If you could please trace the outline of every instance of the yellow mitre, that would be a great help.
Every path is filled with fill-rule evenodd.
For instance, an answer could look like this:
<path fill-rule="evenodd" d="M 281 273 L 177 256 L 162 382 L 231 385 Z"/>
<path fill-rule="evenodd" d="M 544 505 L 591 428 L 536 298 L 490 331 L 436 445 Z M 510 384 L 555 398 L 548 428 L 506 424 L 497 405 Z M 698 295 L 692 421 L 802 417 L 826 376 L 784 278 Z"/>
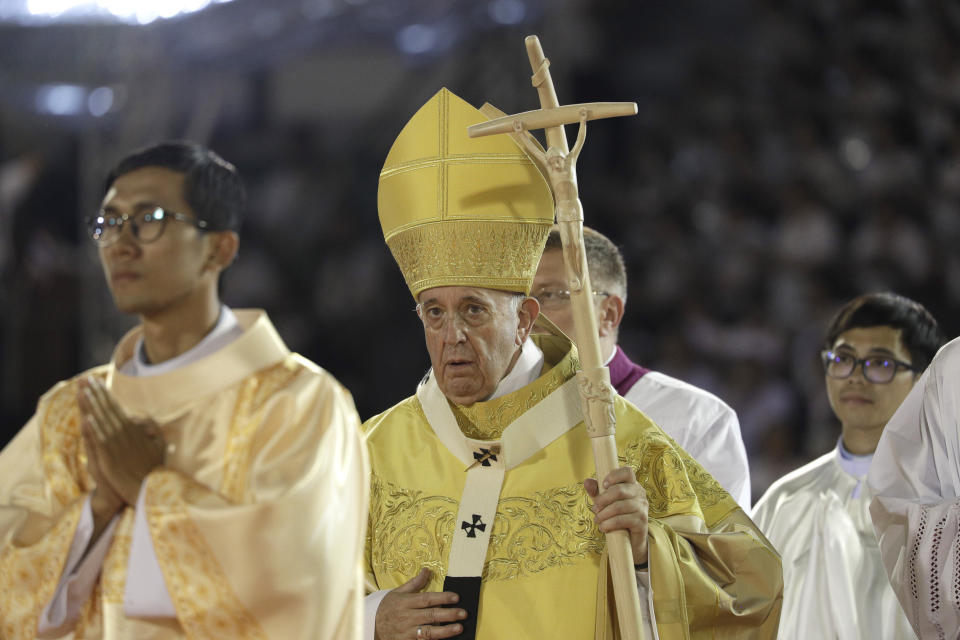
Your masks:
<path fill-rule="evenodd" d="M 378 209 L 384 237 L 415 299 L 425 289 L 440 286 L 469 286 L 528 293 L 555 213 L 550 186 L 522 149 L 506 134 L 470 139 L 466 127 L 489 119 L 484 114 L 444 88 L 439 91 L 406 124 L 389 152 L 379 178 Z"/>

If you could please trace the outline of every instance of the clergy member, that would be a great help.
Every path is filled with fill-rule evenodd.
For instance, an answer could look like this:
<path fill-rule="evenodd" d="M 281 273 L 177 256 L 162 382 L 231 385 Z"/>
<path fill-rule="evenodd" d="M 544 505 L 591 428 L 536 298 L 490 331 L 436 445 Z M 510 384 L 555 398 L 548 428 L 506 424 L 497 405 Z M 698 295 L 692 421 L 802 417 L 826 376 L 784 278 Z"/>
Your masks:
<path fill-rule="evenodd" d="M 610 371 L 611 383 L 620 395 L 639 408 L 706 469 L 746 511 L 751 505 L 750 479 L 747 458 L 736 413 L 727 404 L 711 393 L 657 371 L 651 371 L 631 361 L 618 344 L 619 327 L 624 317 L 627 294 L 627 277 L 623 256 L 615 244 L 601 233 L 586 227 L 583 231 L 586 256 L 594 291 L 593 299 L 602 354 Z M 556 226 L 550 230 L 530 294 L 539 301 L 541 312 L 568 336 L 576 342 L 572 308 L 564 270 L 560 231 Z"/>
<path fill-rule="evenodd" d="M 841 435 L 834 450 L 776 481 L 756 505 L 754 519 L 781 554 L 784 571 L 784 602 L 779 639 L 840 638 L 848 640 L 904 640 L 915 637 L 902 612 L 886 576 L 868 511 L 871 496 L 865 486 L 865 478 L 883 429 L 943 341 L 937 322 L 922 305 L 893 293 L 878 293 L 859 296 L 842 307 L 828 325 L 822 355 L 828 401 L 841 425 Z"/>
<path fill-rule="evenodd" d="M 116 307 L 139 317 L 141 323 L 119 342 L 110 362 L 56 385 L 40 399 L 36 414 L 0 455 L 0 637 L 11 640 L 66 636 L 87 639 L 255 638 L 259 639 L 356 638 L 362 625 L 362 577 L 359 571 L 368 491 L 364 449 L 352 397 L 327 371 L 289 351 L 262 310 L 230 310 L 218 298 L 218 278 L 236 256 L 244 189 L 235 167 L 195 143 L 162 143 L 127 156 L 108 174 L 101 208 L 88 224 Z"/>
<path fill-rule="evenodd" d="M 575 375 L 579 365 L 575 348 L 554 326 L 550 335 L 530 336 L 534 324 L 550 328 L 529 291 L 554 213 L 549 185 L 522 150 L 505 134 L 469 140 L 465 128 L 488 118 L 444 88 L 412 117 L 390 150 L 380 177 L 379 213 L 386 240 L 416 302 L 432 367 L 413 395 L 364 425 L 371 459 L 371 506 L 367 555 L 367 637 L 388 640 L 426 638 L 617 638 L 603 532 L 628 530 L 644 616 L 651 638 L 775 638 L 783 582 L 777 554 L 728 493 L 642 413 L 618 396 L 614 403 L 621 467 L 597 483 Z"/>
<path fill-rule="evenodd" d="M 880 440 L 867 480 L 874 497 L 870 510 L 886 572 L 906 615 L 919 638 L 957 640 L 960 636 L 960 339 L 955 339 L 941 348 L 888 424 Z"/>

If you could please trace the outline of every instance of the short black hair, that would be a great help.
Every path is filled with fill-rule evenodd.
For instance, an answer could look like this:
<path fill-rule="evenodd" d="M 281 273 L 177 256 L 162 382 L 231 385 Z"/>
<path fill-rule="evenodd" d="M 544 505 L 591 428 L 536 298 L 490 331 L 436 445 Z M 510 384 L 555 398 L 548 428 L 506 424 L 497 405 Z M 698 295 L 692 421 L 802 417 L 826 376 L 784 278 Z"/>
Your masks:
<path fill-rule="evenodd" d="M 828 325 L 824 343 L 825 348 L 830 349 L 842 333 L 854 328 L 881 326 L 889 326 L 902 331 L 901 336 L 903 344 L 909 353 L 912 364 L 919 372 L 926 368 L 938 350 L 945 343 L 945 338 L 936 320 L 923 305 L 910 299 L 892 292 L 881 292 L 861 295 L 844 305 L 835 315 Z"/>
<path fill-rule="evenodd" d="M 207 223 L 206 231 L 239 231 L 246 195 L 242 181 L 235 167 L 214 152 L 196 143 L 188 141 L 166 141 L 135 151 L 120 160 L 107 175 L 104 187 L 105 195 L 117 178 L 141 168 L 150 167 L 160 167 L 181 173 L 185 175 L 184 197 L 196 216 Z"/>
<path fill-rule="evenodd" d="M 625 300 L 627 291 L 627 280 L 625 262 L 622 254 L 618 247 L 607 237 L 594 229 L 584 226 L 583 230 L 584 246 L 591 278 L 594 287 L 603 289 L 616 294 Z M 562 242 L 559 227 L 554 225 L 549 232 L 544 251 L 562 249 Z"/>

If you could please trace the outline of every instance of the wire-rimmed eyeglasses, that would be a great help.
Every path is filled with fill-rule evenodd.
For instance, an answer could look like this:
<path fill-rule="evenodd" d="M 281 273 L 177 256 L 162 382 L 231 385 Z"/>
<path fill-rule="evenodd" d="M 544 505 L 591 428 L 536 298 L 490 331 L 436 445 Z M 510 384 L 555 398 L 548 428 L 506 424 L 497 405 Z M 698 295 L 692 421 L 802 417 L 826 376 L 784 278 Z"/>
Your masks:
<path fill-rule="evenodd" d="M 542 289 L 531 294 L 538 302 L 541 308 L 545 309 L 558 308 L 570 302 L 571 291 L 558 289 Z M 608 292 L 594 290 L 592 295 L 606 297 L 612 295 Z"/>

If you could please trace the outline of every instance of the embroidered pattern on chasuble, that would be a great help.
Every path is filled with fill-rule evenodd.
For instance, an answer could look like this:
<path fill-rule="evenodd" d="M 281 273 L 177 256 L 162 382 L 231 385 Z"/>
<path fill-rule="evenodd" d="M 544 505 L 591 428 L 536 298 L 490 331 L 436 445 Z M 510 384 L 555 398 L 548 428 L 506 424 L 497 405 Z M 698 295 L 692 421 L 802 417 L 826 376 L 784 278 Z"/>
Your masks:
<path fill-rule="evenodd" d="M 43 535 L 44 542 L 22 547 L 11 546 L 0 554 L 0 593 L 3 597 L 4 620 L 0 621 L 0 638 L 34 638 L 36 634 L 35 621 L 39 616 L 45 602 L 51 598 L 60 578 L 61 567 L 49 561 L 52 554 L 59 554 L 65 560 L 82 512 L 81 496 L 93 488 L 94 483 L 86 468 L 86 454 L 80 431 L 80 414 L 76 399 L 76 383 L 72 381 L 61 384 L 43 403 L 39 422 L 43 470 L 55 508 L 62 506 L 70 511 Z M 91 372 L 102 378 L 105 368 Z"/>
<path fill-rule="evenodd" d="M 34 638 L 36 631 L 34 624 L 45 602 L 49 601 L 60 578 L 61 567 L 47 561 L 51 550 L 62 550 L 65 559 L 83 506 L 79 499 L 95 486 L 86 466 L 87 457 L 80 430 L 80 411 L 76 402 L 77 378 L 57 388 L 46 402 L 40 418 L 44 475 L 56 502 L 69 506 L 75 513 L 61 519 L 46 535 L 47 543 L 6 550 L 0 561 L 0 592 L 4 594 L 4 610 L 11 614 L 18 608 L 28 607 L 37 610 L 10 617 L 26 621 L 16 627 L 5 621 L 0 627 L 3 638 Z M 234 595 L 221 567 L 186 510 L 192 492 L 203 493 L 209 490 L 172 471 L 153 472 L 148 481 L 149 524 L 157 555 L 171 589 L 181 625 L 190 634 L 199 637 L 265 638 L 263 631 Z M 291 357 L 241 381 L 227 437 L 221 494 L 234 502 L 244 498 L 253 438 L 265 410 L 265 401 L 299 375 L 302 366 Z M 102 624 L 101 602 L 122 607 L 134 514 L 133 509 L 126 509 L 118 523 L 99 580 L 78 621 L 74 636 L 80 638 Z M 90 372 L 104 379 L 108 367 L 101 367 Z M 12 598 L 14 581 L 24 598 Z M 11 562 L 13 552 L 22 556 Z"/>
<path fill-rule="evenodd" d="M 502 498 L 498 504 L 482 579 L 486 581 L 507 580 L 536 573 L 593 555 L 599 558 L 604 546 L 586 501 L 586 496 L 579 482 L 526 496 Z M 422 566 L 433 570 L 430 589 L 442 587 L 453 534 L 457 526 L 458 500 L 445 496 L 429 496 L 420 491 L 407 489 L 376 477 L 372 479 L 371 534 L 376 543 L 372 550 L 372 561 L 375 571 L 414 575 Z"/>
<path fill-rule="evenodd" d="M 179 621 L 187 633 L 198 637 L 265 638 L 263 630 L 235 596 L 217 559 L 188 513 L 188 505 L 208 492 L 207 488 L 175 472 L 159 471 L 150 475 L 146 497 L 150 530 L 158 560 L 170 585 Z M 300 374 L 301 366 L 289 356 L 285 361 L 259 372 L 240 383 L 224 454 L 224 470 L 220 493 L 232 502 L 241 502 L 245 495 L 253 438 L 265 411 L 265 401 Z"/>
<path fill-rule="evenodd" d="M 605 545 L 603 536 L 597 528 L 581 481 L 521 496 L 500 496 L 482 578 L 486 582 L 521 578 L 591 557 L 599 558 Z M 397 485 L 374 474 L 371 481 L 370 529 L 372 566 L 376 574 L 414 575 L 422 566 L 433 571 L 428 591 L 442 589 L 452 538 L 457 528 L 458 500 L 447 495 L 438 495 Z M 709 527 L 737 508 L 724 489 L 662 430 L 647 427 L 639 433 L 619 436 L 619 463 L 632 467 L 647 493 L 650 517 L 657 518 L 680 514 L 702 515 Z M 498 439 L 509 424 L 572 377 L 580 366 L 573 353 L 538 380 L 525 396 L 512 395 L 468 407 L 450 406 L 463 433 L 478 440 Z M 413 414 L 423 426 L 428 422 L 418 399 L 412 396 L 397 406 Z M 618 398 L 617 405 L 618 420 L 629 416 L 636 422 L 636 410 Z"/>
<path fill-rule="evenodd" d="M 650 517 L 663 518 L 671 515 L 702 512 L 708 526 L 723 518 L 736 507 L 730 504 L 729 495 L 715 479 L 708 473 L 667 434 L 648 431 L 638 440 L 633 441 L 623 448 L 618 456 L 619 462 L 634 469 L 639 482 L 643 485 L 647 495 Z"/>
<path fill-rule="evenodd" d="M 500 496 L 482 577 L 485 582 L 521 578 L 591 557 L 599 558 L 606 544 L 595 524 L 589 501 L 580 481 L 522 495 Z M 442 588 L 452 538 L 459 525 L 457 518 L 459 500 L 448 495 L 439 495 L 398 485 L 374 473 L 371 482 L 370 533 L 372 566 L 376 574 L 414 575 L 422 566 L 433 571 L 429 590 Z M 716 522 L 735 508 L 720 485 L 659 429 L 645 428 L 638 434 L 625 434 L 620 440 L 620 463 L 632 467 L 647 492 L 651 517 L 703 512 L 709 521 Z M 521 394 L 516 393 L 469 407 L 450 405 L 458 424 L 465 435 L 478 440 L 497 440 L 511 423 L 571 378 L 580 366 L 573 351 Z M 428 421 L 417 397 L 410 397 L 397 406 L 424 426 Z M 617 400 L 618 419 L 636 413 L 625 401 Z M 542 343 L 549 360 L 557 361 L 558 353 Z"/>

